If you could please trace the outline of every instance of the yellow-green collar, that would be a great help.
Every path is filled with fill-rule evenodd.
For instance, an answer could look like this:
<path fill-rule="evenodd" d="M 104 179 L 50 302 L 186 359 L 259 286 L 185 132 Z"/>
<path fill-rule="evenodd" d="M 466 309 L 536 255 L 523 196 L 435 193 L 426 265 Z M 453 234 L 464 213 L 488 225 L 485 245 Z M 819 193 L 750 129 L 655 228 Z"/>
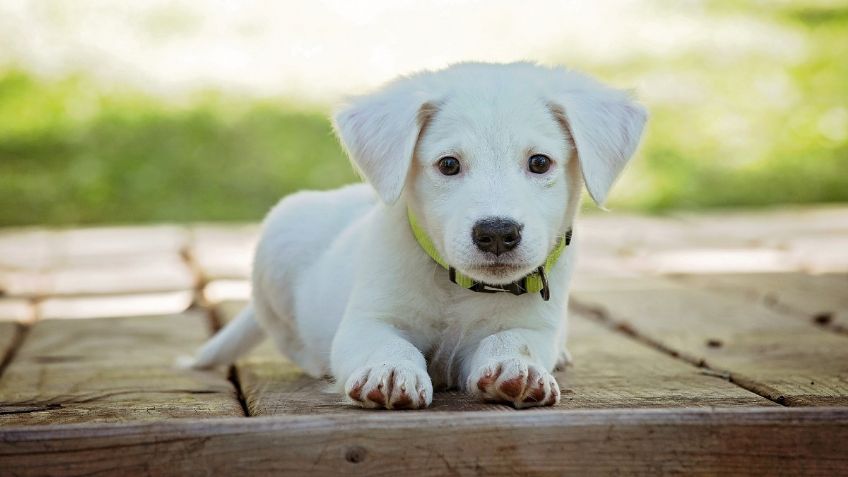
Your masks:
<path fill-rule="evenodd" d="M 563 237 L 559 238 L 556 245 L 542 266 L 538 267 L 536 271 L 524 277 L 520 280 L 506 285 L 491 285 L 476 281 L 456 270 L 441 257 L 432 241 L 428 236 L 412 211 L 408 208 L 407 213 L 410 226 L 414 236 L 421 247 L 431 258 L 441 266 L 449 271 L 449 276 L 452 281 L 462 287 L 473 291 L 486 293 L 509 292 L 518 295 L 539 292 L 545 301 L 549 300 L 550 292 L 547 280 L 547 274 L 557 261 L 565 249 L 570 243 L 572 232 L 570 228 Z"/>

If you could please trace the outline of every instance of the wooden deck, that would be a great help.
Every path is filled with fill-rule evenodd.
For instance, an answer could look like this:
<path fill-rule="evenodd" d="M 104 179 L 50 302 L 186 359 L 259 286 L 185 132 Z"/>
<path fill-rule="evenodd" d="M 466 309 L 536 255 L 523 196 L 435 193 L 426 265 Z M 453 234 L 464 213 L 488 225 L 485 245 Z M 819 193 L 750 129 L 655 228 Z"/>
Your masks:
<path fill-rule="evenodd" d="M 477 402 L 457 393 L 438 393 L 430 410 L 405 412 L 365 411 L 348 406 L 322 382 L 308 378 L 265 344 L 227 372 L 187 372 L 171 366 L 177 356 L 189 354 L 237 311 L 250 291 L 246 278 L 257 227 L 205 225 L 101 228 L 70 230 L 23 229 L 0 231 L 0 475 L 165 475 L 210 474 L 265 475 L 271 472 L 388 475 L 590 474 L 771 474 L 848 475 L 848 207 L 824 207 L 765 212 L 647 217 L 611 214 L 585 216 L 576 229 L 581 238 L 581 260 L 573 288 L 570 348 L 576 364 L 557 375 L 564 399 L 557 408 L 517 411 L 505 406 Z"/>

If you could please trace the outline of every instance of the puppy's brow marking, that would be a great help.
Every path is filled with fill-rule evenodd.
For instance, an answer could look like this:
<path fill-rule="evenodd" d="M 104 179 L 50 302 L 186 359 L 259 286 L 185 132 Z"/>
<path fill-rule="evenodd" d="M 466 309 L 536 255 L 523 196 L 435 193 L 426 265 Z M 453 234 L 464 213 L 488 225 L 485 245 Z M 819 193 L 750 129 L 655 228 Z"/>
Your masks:
<path fill-rule="evenodd" d="M 568 120 L 564 109 L 560 106 L 549 102 L 548 107 L 557 122 L 563 130 L 565 134 L 567 143 L 572 151 L 576 150 L 576 146 L 574 142 L 573 135 L 570 124 Z"/>

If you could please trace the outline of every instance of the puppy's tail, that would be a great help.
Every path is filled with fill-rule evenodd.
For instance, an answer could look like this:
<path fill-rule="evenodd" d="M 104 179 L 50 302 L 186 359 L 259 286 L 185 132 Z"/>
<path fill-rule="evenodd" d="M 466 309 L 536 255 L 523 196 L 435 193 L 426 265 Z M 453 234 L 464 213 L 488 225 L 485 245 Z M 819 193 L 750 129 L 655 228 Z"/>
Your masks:
<path fill-rule="evenodd" d="M 206 343 L 200 348 L 195 357 L 178 363 L 179 366 L 196 369 L 208 369 L 232 364 L 239 356 L 247 352 L 260 343 L 265 337 L 264 332 L 255 319 L 255 313 L 252 304 L 248 304 L 237 316 Z"/>

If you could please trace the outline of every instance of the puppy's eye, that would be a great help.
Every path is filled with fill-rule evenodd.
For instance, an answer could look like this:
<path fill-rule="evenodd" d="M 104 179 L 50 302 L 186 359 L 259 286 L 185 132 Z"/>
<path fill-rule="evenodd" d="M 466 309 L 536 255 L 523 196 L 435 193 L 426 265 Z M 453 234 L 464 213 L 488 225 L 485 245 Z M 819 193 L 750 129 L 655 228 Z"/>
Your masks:
<path fill-rule="evenodd" d="M 438 162 L 438 167 L 441 173 L 447 176 L 457 175 L 460 171 L 460 163 L 458 159 L 454 157 L 450 156 L 440 158 Z"/>
<path fill-rule="evenodd" d="M 537 154 L 530 157 L 528 161 L 528 167 L 530 171 L 536 174 L 541 174 L 547 172 L 550 168 L 552 162 L 550 158 L 541 154 Z"/>

